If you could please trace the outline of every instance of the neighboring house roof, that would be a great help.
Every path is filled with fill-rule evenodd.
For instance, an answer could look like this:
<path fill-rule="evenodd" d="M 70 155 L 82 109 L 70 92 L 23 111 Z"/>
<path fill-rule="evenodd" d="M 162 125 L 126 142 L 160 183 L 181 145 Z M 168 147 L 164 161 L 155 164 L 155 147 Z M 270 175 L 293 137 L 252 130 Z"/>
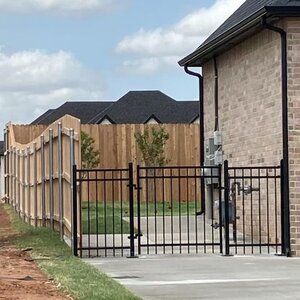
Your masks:
<path fill-rule="evenodd" d="M 214 32 L 192 53 L 179 61 L 180 66 L 200 66 L 214 55 L 215 55 L 231 47 L 252 34 L 262 29 L 262 18 L 263 16 L 267 18 L 272 22 L 278 19 L 278 17 L 285 16 L 300 16 L 300 0 L 247 0 Z"/>
<path fill-rule="evenodd" d="M 4 146 L 4 141 L 0 141 L 0 156 L 4 156 L 4 149 L 5 151 Z"/>
<path fill-rule="evenodd" d="M 199 101 L 177 101 L 170 97 L 160 91 L 130 91 L 115 102 L 92 102 L 88 101 L 84 102 L 67 102 L 43 118 L 42 116 L 37 119 L 40 123 L 35 123 L 35 121 L 31 124 L 50 124 L 67 113 L 81 119 L 82 124 L 98 124 L 102 122 L 106 119 L 115 124 L 143 124 L 153 117 L 161 123 L 191 123 L 191 121 L 199 116 Z"/>
<path fill-rule="evenodd" d="M 47 110 L 44 114 L 41 115 L 36 119 L 31 123 L 38 124 L 42 124 L 42 121 L 52 113 L 55 109 L 51 109 Z"/>
<path fill-rule="evenodd" d="M 160 91 L 130 91 L 122 97 L 106 110 L 93 118 L 89 123 L 98 123 L 102 120 L 104 116 L 108 116 L 115 124 L 142 124 L 147 122 L 153 116 L 162 123 L 188 123 L 193 116 L 198 115 L 198 101 L 177 101 L 170 97 Z"/>
<path fill-rule="evenodd" d="M 94 101 L 74 102 L 67 102 L 62 105 L 56 109 L 49 110 L 44 114 L 35 120 L 30 124 L 43 124 L 47 125 L 52 123 L 67 114 L 71 115 L 80 119 L 82 123 L 88 123 L 90 119 L 100 112 L 104 110 L 110 106 L 114 102 Z"/>

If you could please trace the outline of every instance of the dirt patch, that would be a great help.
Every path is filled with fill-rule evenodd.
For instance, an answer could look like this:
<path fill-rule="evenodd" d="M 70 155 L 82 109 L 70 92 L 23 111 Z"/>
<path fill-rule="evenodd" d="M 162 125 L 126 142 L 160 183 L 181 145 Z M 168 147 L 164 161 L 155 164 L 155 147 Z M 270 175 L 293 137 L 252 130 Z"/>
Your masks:
<path fill-rule="evenodd" d="M 14 238 L 16 238 L 17 233 L 12 229 L 9 218 L 2 205 L 0 203 L 0 299 L 9 299 L 13 300 L 17 299 L 28 300 L 53 299 L 70 299 L 60 293 L 54 283 L 47 278 L 39 269 L 35 263 L 31 258 L 28 251 L 22 251 L 16 248 L 13 243 Z"/>

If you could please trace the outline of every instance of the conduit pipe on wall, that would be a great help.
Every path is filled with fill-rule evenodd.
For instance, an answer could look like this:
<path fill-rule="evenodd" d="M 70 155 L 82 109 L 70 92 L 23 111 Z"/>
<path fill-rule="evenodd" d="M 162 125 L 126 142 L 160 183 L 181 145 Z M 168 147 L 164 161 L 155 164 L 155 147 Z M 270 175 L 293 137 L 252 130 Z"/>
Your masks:
<path fill-rule="evenodd" d="M 287 33 L 282 28 L 276 27 L 272 25 L 267 23 L 265 15 L 262 19 L 262 23 L 264 28 L 280 34 L 281 38 L 281 65 L 282 87 L 282 131 L 283 161 L 282 172 L 281 176 L 282 190 L 282 199 L 283 203 L 282 207 L 283 211 L 282 214 L 283 218 L 282 239 L 282 254 L 290 257 L 290 227 L 289 188 L 289 160 L 288 137 L 288 92 L 287 69 Z"/>
<path fill-rule="evenodd" d="M 218 131 L 219 129 L 219 122 L 218 105 L 219 96 L 218 89 L 218 72 L 217 59 L 215 55 L 213 58 L 214 65 L 215 87 L 214 101 L 215 111 L 215 120 L 214 131 Z"/>
<path fill-rule="evenodd" d="M 203 76 L 200 74 L 189 70 L 187 66 L 183 66 L 186 73 L 190 75 L 198 78 L 199 82 L 199 109 L 200 129 L 200 166 L 203 167 L 204 165 L 204 106 L 203 99 L 204 101 L 203 84 Z M 204 179 L 205 178 L 201 177 L 201 209 L 202 210 L 197 213 L 199 215 L 204 213 L 205 211 L 205 184 Z"/>

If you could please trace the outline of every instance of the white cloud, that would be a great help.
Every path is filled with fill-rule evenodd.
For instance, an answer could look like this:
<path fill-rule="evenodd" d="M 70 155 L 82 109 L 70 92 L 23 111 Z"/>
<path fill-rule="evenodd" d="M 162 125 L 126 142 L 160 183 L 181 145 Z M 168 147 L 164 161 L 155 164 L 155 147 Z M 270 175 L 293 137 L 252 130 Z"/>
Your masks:
<path fill-rule="evenodd" d="M 150 75 L 154 74 L 160 69 L 176 65 L 178 60 L 182 57 L 178 56 L 163 56 L 161 57 L 148 57 L 139 59 L 125 60 L 122 64 L 122 65 L 118 70 L 119 72 L 124 73 L 136 75 Z"/>
<path fill-rule="evenodd" d="M 88 12 L 101 12 L 111 10 L 124 4 L 125 3 L 120 4 L 120 1 L 116 0 L 0 0 L 0 11 L 8 11 L 18 13 L 30 13 L 30 14 L 38 12 L 39 13 L 64 14 L 74 14 Z"/>
<path fill-rule="evenodd" d="M 54 108 L 67 100 L 96 99 L 103 97 L 103 85 L 98 75 L 88 70 L 69 53 L 62 51 L 50 54 L 37 50 L 35 51 L 26 51 L 13 53 L 9 54 L 0 50 L 0 93 L 1 115 L 0 128 L 9 121 L 25 123 L 31 121 L 41 113 L 50 108 Z"/>
<path fill-rule="evenodd" d="M 192 51 L 197 47 L 223 22 L 246 0 L 217 0 L 211 7 L 203 7 L 181 19 L 178 23 L 168 28 L 158 28 L 148 31 L 141 29 L 136 33 L 132 35 L 124 37 L 118 44 L 115 49 L 116 53 L 130 55 L 135 57 L 132 61 L 126 60 L 122 68 L 126 68 L 131 73 L 130 67 L 134 68 L 138 67 L 141 72 L 144 68 L 146 73 L 149 73 L 149 64 L 152 60 L 152 71 L 155 71 L 153 66 L 160 61 L 163 61 L 169 57 L 182 57 Z M 154 68 L 159 71 L 159 66 Z M 142 62 L 146 66 L 141 66 Z M 178 66 L 175 62 L 174 67 Z"/>

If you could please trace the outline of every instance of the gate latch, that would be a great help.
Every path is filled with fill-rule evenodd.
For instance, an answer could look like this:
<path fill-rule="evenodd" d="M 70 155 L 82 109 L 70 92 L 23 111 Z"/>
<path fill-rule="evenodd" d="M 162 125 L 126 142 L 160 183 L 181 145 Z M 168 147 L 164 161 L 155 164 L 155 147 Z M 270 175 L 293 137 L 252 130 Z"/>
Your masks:
<path fill-rule="evenodd" d="M 134 235 L 134 239 L 138 239 L 136 238 L 141 237 L 144 235 L 141 233 L 135 233 Z M 132 237 L 128 236 L 128 240 L 129 239 Z"/>

